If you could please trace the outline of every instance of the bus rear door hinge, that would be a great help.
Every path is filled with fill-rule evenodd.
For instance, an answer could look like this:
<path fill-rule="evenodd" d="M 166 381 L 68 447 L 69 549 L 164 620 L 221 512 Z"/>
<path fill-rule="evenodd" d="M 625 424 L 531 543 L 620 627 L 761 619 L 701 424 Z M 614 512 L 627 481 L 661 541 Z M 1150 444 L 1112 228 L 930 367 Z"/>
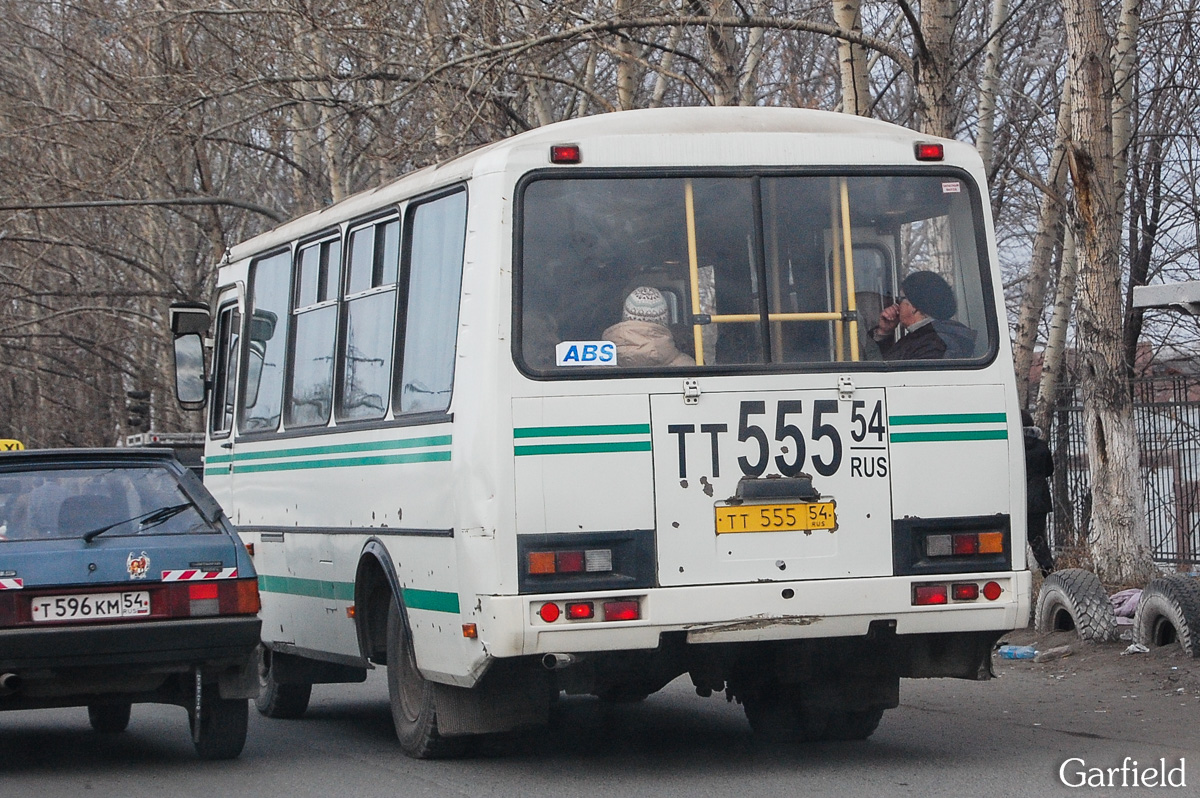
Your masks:
<path fill-rule="evenodd" d="M 684 400 L 686 405 L 697 405 L 701 394 L 698 379 L 693 378 L 689 378 L 683 380 L 683 392 Z"/>
<path fill-rule="evenodd" d="M 850 376 L 848 375 L 839 375 L 837 385 L 840 400 L 851 400 L 856 389 Z"/>

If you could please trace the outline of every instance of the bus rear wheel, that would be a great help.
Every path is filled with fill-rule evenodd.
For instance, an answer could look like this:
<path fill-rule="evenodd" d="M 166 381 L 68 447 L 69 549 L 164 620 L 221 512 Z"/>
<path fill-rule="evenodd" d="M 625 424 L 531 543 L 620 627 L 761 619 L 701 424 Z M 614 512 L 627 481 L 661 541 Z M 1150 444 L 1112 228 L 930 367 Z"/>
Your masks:
<path fill-rule="evenodd" d="M 404 622 L 401 609 L 395 601 L 391 603 L 387 623 L 387 674 L 391 709 L 397 736 L 403 751 L 409 756 L 419 759 L 451 757 L 461 753 L 462 740 L 440 736 L 437 726 L 436 686 L 424 678 L 416 666 L 411 637 Z"/>

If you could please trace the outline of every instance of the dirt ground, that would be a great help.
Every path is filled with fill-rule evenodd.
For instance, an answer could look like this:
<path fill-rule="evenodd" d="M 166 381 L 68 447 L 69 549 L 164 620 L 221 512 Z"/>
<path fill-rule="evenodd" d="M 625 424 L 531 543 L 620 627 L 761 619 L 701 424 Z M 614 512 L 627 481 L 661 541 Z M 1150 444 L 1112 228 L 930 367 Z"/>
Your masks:
<path fill-rule="evenodd" d="M 1069 654 L 1049 661 L 1009 660 L 994 654 L 993 663 L 997 677 L 1020 683 L 1023 710 L 1012 708 L 1013 713 L 1029 711 L 1032 725 L 1047 725 L 1076 736 L 1168 743 L 1189 751 L 1200 749 L 1200 660 L 1187 657 L 1178 644 L 1151 649 L 1149 653 L 1124 653 L 1131 641 L 1095 643 L 1081 641 L 1073 631 L 1039 634 L 1030 628 L 1010 632 L 1001 642 L 1016 645 L 1034 645 L 1040 653 L 1061 646 L 1069 646 Z"/>

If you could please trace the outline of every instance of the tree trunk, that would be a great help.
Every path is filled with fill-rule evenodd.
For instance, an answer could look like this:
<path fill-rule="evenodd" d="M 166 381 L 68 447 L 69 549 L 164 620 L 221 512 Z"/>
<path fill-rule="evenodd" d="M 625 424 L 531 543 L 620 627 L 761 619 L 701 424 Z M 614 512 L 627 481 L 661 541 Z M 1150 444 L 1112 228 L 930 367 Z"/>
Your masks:
<path fill-rule="evenodd" d="M 1020 405 L 1027 408 L 1030 404 L 1029 377 L 1040 324 L 1045 308 L 1045 294 L 1054 251 L 1062 222 L 1067 181 L 1066 153 L 1071 123 L 1071 91 L 1069 77 L 1064 86 L 1060 103 L 1057 130 L 1047 175 L 1047 189 L 1041 199 L 1038 222 L 1014 339 L 1014 360 Z"/>
<path fill-rule="evenodd" d="M 948 138 L 954 138 L 955 116 L 951 87 L 951 80 L 954 70 L 952 45 L 954 28 L 954 21 L 958 8 L 957 0 L 927 0 L 921 5 L 920 32 L 924 45 L 918 47 L 917 61 L 919 68 L 917 84 L 918 106 L 921 118 L 921 130 L 928 134 Z"/>
<path fill-rule="evenodd" d="M 1119 232 L 1115 204 L 1112 125 L 1113 83 L 1110 40 L 1104 26 L 1100 0 L 1063 0 L 1074 105 L 1072 116 L 1073 142 L 1068 156 L 1078 212 L 1075 227 L 1079 258 L 1080 303 L 1077 315 L 1085 428 L 1092 493 L 1094 497 L 1090 553 L 1099 578 L 1109 585 L 1142 584 L 1156 572 L 1149 553 L 1144 494 L 1139 471 L 1139 450 L 1121 348 L 1121 272 L 1118 258 Z"/>
<path fill-rule="evenodd" d="M 845 113 L 866 116 L 869 111 L 871 99 L 868 77 L 867 52 L 862 46 L 838 39 L 838 47 L 842 88 L 842 111 Z M 842 29 L 862 34 L 860 2 L 859 0 L 833 0 L 833 13 L 835 21 Z"/>
<path fill-rule="evenodd" d="M 1074 235 L 1070 224 L 1063 231 L 1063 241 L 1058 274 L 1055 304 L 1046 344 L 1043 352 L 1042 369 L 1037 398 L 1036 411 L 1034 415 L 1035 423 L 1044 430 L 1048 430 L 1056 404 L 1064 366 L 1067 339 L 1077 283 L 1077 258 Z"/>

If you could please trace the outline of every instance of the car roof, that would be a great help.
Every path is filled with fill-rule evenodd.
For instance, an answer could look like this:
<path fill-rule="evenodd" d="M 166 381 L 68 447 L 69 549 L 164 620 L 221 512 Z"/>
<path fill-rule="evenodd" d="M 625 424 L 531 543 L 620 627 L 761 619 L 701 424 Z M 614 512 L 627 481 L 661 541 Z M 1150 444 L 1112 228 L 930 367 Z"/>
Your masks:
<path fill-rule="evenodd" d="M 152 464 L 170 465 L 177 462 L 170 449 L 134 448 L 62 448 L 0 452 L 0 470 L 23 465 L 92 465 L 96 464 L 117 465 L 125 464 L 142 466 Z"/>

